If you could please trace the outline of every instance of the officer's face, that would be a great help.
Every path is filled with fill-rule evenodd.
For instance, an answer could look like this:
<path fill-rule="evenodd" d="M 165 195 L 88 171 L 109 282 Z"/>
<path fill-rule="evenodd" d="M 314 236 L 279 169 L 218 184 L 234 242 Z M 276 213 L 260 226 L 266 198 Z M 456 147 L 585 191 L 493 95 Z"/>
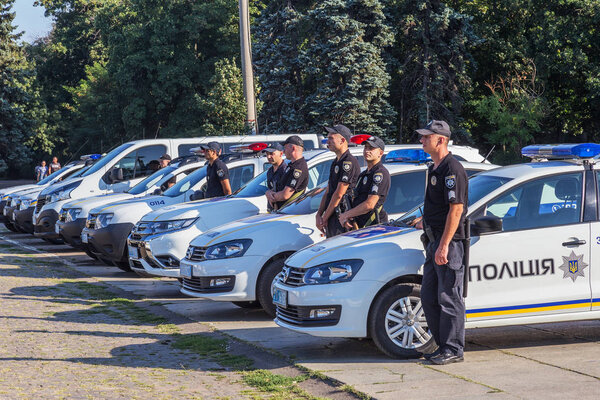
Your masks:
<path fill-rule="evenodd" d="M 266 152 L 266 156 L 269 163 L 272 164 L 278 164 L 281 162 L 282 158 L 282 152 L 277 150 L 276 150 L 272 152 Z"/>
<path fill-rule="evenodd" d="M 294 145 L 289 143 L 286 143 L 284 147 L 284 153 L 287 159 L 291 159 L 293 158 L 294 150 Z"/>
<path fill-rule="evenodd" d="M 330 151 L 335 151 L 341 149 L 342 146 L 345 140 L 341 135 L 334 133 L 328 133 L 327 140 L 327 146 Z"/>
<path fill-rule="evenodd" d="M 421 135 L 420 140 L 423 146 L 424 151 L 427 153 L 436 152 L 438 148 L 442 145 L 445 140 L 443 136 L 436 134 L 429 135 Z"/>
<path fill-rule="evenodd" d="M 164 159 L 160 159 L 159 161 L 161 168 L 163 168 L 169 165 L 170 161 L 171 160 Z"/>
<path fill-rule="evenodd" d="M 204 155 L 206 159 L 210 161 L 216 159 L 218 156 L 216 151 L 210 149 L 206 149 L 204 152 Z"/>
<path fill-rule="evenodd" d="M 383 150 L 379 149 L 380 148 L 373 147 L 369 144 L 368 143 L 364 145 L 363 152 L 364 157 L 366 161 L 373 161 L 378 162 L 381 158 L 383 155 Z"/>

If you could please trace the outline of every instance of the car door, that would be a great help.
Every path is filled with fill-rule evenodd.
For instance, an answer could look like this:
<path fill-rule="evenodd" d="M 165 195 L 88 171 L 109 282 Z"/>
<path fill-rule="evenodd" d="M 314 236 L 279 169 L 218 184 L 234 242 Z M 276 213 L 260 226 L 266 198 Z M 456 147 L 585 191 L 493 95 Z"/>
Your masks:
<path fill-rule="evenodd" d="M 471 220 L 483 216 L 502 219 L 504 231 L 472 237 L 470 256 L 468 296 L 466 300 L 468 322 L 492 319 L 502 319 L 577 312 L 590 310 L 590 222 L 583 222 L 582 202 L 584 182 L 583 171 L 541 177 L 508 189 L 473 214 Z"/>
<path fill-rule="evenodd" d="M 123 181 L 110 181 L 110 170 L 103 178 L 107 184 L 107 191 L 122 192 L 134 186 L 144 178 L 150 175 L 160 168 L 159 163 L 159 159 L 161 155 L 165 154 L 167 148 L 163 145 L 149 145 L 133 150 L 117 162 L 111 169 L 112 170 L 121 169 Z"/>

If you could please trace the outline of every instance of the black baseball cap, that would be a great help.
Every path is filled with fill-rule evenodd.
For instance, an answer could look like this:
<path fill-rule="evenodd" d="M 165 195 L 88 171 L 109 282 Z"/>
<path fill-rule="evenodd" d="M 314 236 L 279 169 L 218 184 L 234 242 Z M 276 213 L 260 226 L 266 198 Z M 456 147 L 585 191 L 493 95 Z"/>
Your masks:
<path fill-rule="evenodd" d="M 282 151 L 284 150 L 282 145 L 279 143 L 273 143 L 263 150 L 266 152 L 270 152 L 269 153 L 276 151 Z"/>
<path fill-rule="evenodd" d="M 385 150 L 385 142 L 380 138 L 376 136 L 372 136 L 362 142 L 362 145 L 368 144 L 372 147 L 374 148 L 378 148 L 382 150 Z"/>
<path fill-rule="evenodd" d="M 213 150 L 218 153 L 221 147 L 219 143 L 215 141 L 212 141 L 205 144 L 201 144 L 200 147 L 204 150 Z"/>
<path fill-rule="evenodd" d="M 349 143 L 352 136 L 352 133 L 349 128 L 342 124 L 337 124 L 339 125 L 334 125 L 333 127 L 329 127 L 325 126 L 324 128 L 328 133 L 339 134 L 345 138 L 348 143 Z"/>
<path fill-rule="evenodd" d="M 170 155 L 166 153 L 164 154 L 159 158 L 163 160 L 167 160 L 171 161 L 172 159 Z"/>
<path fill-rule="evenodd" d="M 419 134 L 424 136 L 433 134 L 437 134 L 445 136 L 449 138 L 451 135 L 450 127 L 445 121 L 437 120 L 432 120 L 424 127 L 426 128 L 416 130 Z"/>
<path fill-rule="evenodd" d="M 303 148 L 304 148 L 303 140 L 298 136 L 296 135 L 291 135 L 293 136 L 289 136 L 282 144 L 284 146 L 287 144 L 291 144 L 299 146 Z"/>

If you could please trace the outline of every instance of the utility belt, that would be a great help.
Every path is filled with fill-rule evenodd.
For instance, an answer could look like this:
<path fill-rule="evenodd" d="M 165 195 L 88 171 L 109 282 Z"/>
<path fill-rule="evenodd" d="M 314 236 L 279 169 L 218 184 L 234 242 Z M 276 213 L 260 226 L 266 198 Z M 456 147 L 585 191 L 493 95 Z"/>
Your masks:
<path fill-rule="evenodd" d="M 369 217 L 361 227 L 356 221 L 356 217 L 350 220 L 351 224 L 353 225 L 354 229 L 359 229 L 378 224 L 380 223 L 380 214 L 383 209 L 383 205 L 380 205 L 371 211 Z M 336 215 L 338 218 L 340 214 L 349 210 L 353 208 L 352 203 L 353 197 L 347 193 L 342 198 L 335 210 Z"/>
<path fill-rule="evenodd" d="M 286 206 L 294 201 L 302 195 L 305 191 L 305 188 L 304 190 L 297 192 L 296 192 L 280 206 L 278 207 L 273 207 L 273 211 L 276 211 Z"/>

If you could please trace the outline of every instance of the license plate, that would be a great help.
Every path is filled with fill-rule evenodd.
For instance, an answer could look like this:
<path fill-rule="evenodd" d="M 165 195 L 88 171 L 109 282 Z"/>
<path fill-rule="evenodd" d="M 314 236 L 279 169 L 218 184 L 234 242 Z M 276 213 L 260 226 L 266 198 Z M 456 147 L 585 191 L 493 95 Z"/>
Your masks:
<path fill-rule="evenodd" d="M 128 246 L 129 258 L 132 259 L 139 259 L 139 253 L 138 248 L 134 247 Z"/>
<path fill-rule="evenodd" d="M 81 233 L 81 239 L 82 243 L 88 243 L 88 234 L 86 233 Z"/>
<path fill-rule="evenodd" d="M 55 226 L 55 233 L 58 234 L 60 233 L 60 230 L 58 225 L 56 223 Z"/>
<path fill-rule="evenodd" d="M 180 266 L 180 276 L 182 277 L 191 278 L 192 276 L 192 265 L 182 264 Z"/>
<path fill-rule="evenodd" d="M 287 296 L 288 292 L 284 290 L 278 288 L 274 288 L 273 297 L 273 303 L 282 307 L 285 308 L 287 307 Z"/>

